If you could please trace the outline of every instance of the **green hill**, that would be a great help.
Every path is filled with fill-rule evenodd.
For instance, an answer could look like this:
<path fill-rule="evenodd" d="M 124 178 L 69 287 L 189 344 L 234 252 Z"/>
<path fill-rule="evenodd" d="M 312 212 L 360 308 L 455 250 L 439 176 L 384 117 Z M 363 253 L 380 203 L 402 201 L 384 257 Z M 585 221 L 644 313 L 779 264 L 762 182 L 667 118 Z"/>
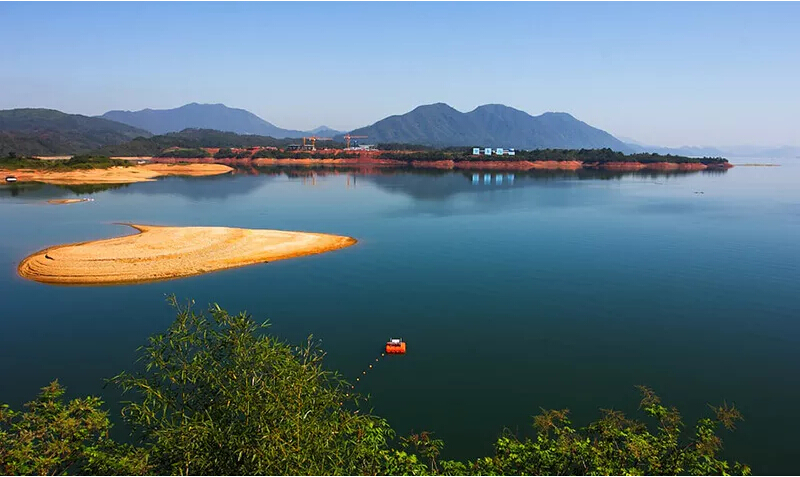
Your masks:
<path fill-rule="evenodd" d="M 0 110 L 0 157 L 12 152 L 18 155 L 37 156 L 81 154 L 108 145 L 124 143 L 138 137 L 150 137 L 149 132 L 109 120 L 73 114 L 66 114 L 55 109 L 23 109 Z"/>
<path fill-rule="evenodd" d="M 525 112 L 507 106 L 496 104 L 483 105 L 468 113 L 463 113 L 443 103 L 420 106 L 406 114 L 390 116 L 369 126 L 351 131 L 352 135 L 366 135 L 369 143 L 406 143 L 440 147 L 448 146 L 495 147 L 526 149 L 597 149 L 608 148 L 622 152 L 632 152 L 630 147 L 610 134 L 587 124 L 566 113 L 547 113 L 537 116 L 532 116 Z"/>

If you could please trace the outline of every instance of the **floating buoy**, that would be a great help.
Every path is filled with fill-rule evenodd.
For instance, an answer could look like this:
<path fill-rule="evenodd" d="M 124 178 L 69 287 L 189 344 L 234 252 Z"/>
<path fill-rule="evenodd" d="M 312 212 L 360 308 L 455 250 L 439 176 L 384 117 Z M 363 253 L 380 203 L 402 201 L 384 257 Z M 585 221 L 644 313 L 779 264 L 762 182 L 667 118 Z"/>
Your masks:
<path fill-rule="evenodd" d="M 406 343 L 401 339 L 396 339 L 392 338 L 386 344 L 385 350 L 386 354 L 406 354 Z"/>

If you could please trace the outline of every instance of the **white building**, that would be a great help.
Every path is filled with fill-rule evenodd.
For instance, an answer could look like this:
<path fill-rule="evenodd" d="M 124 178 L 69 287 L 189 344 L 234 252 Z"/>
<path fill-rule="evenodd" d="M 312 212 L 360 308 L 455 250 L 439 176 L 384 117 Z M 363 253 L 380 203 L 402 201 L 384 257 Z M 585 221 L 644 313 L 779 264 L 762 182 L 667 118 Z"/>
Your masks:
<path fill-rule="evenodd" d="M 493 148 L 489 147 L 481 148 L 475 148 L 475 146 L 472 150 L 472 155 L 485 155 L 489 156 L 494 155 L 506 155 L 515 156 L 515 149 L 511 148 L 506 149 L 502 148 Z"/>

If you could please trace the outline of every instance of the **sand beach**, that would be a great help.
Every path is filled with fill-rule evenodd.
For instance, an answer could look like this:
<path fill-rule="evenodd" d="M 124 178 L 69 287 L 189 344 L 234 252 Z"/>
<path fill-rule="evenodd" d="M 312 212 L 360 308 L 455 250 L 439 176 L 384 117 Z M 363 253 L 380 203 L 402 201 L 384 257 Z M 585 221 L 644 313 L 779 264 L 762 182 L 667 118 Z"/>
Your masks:
<path fill-rule="evenodd" d="M 57 284 L 117 284 L 156 281 L 189 276 L 253 264 L 286 259 L 330 251 L 350 246 L 358 242 L 351 237 L 314 233 L 220 227 L 173 227 L 127 224 L 137 230 L 135 234 L 103 240 L 53 246 L 28 256 L 18 266 L 18 275 L 39 282 Z"/>

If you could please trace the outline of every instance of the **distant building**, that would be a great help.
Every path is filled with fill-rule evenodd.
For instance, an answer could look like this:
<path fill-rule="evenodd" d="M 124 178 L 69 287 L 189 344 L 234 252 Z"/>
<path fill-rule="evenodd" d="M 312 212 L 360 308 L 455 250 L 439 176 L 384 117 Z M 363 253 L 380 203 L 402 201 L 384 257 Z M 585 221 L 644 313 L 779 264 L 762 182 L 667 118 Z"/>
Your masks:
<path fill-rule="evenodd" d="M 515 149 L 511 148 L 506 149 L 502 148 L 496 148 L 487 147 L 483 148 L 472 148 L 472 155 L 485 155 L 489 156 L 494 155 L 511 155 L 511 156 L 515 155 Z"/>
<path fill-rule="evenodd" d="M 287 152 L 288 151 L 295 151 L 300 150 L 304 147 L 302 145 L 298 144 L 291 144 L 286 147 Z"/>

